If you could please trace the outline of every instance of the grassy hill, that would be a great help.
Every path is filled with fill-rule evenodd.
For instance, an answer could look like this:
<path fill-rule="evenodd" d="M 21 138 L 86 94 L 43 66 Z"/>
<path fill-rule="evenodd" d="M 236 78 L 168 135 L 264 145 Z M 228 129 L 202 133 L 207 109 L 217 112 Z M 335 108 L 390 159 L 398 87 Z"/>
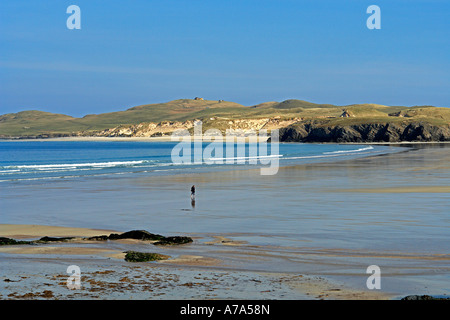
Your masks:
<path fill-rule="evenodd" d="M 39 134 L 44 132 L 65 133 L 79 130 L 83 128 L 83 125 L 77 122 L 77 118 L 61 114 L 56 114 L 33 110 L 31 111 L 23 111 L 18 113 L 6 114 L 0 116 L 0 136 L 23 136 Z"/>
<path fill-rule="evenodd" d="M 0 116 L 0 137 L 18 137 L 42 135 L 69 135 L 73 133 L 83 131 L 87 132 L 108 129 L 120 126 L 126 126 L 149 122 L 158 123 L 162 121 L 184 121 L 198 119 L 208 121 L 212 118 L 226 120 L 231 119 L 252 119 L 275 118 L 284 119 L 319 120 L 326 125 L 339 124 L 349 124 L 383 122 L 412 121 L 424 121 L 438 125 L 450 123 L 450 109 L 427 106 L 414 107 L 392 106 L 394 107 L 372 104 L 360 104 L 344 106 L 339 106 L 328 104 L 317 104 L 301 100 L 292 99 L 280 102 L 267 102 L 252 106 L 244 106 L 234 102 L 211 100 L 180 99 L 164 103 L 141 105 L 123 111 L 100 114 L 90 114 L 78 119 L 67 115 L 36 111 L 24 111 Z M 340 117 L 345 109 L 349 117 Z"/>

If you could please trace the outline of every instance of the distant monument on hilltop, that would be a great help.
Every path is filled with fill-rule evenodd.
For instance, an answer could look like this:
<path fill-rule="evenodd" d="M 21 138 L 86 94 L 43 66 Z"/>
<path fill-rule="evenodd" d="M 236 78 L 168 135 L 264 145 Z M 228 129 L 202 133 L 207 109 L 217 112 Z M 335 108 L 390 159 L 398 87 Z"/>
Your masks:
<path fill-rule="evenodd" d="M 340 117 L 352 117 L 352 115 L 345 109 L 344 108 L 342 115 L 341 113 Z"/>

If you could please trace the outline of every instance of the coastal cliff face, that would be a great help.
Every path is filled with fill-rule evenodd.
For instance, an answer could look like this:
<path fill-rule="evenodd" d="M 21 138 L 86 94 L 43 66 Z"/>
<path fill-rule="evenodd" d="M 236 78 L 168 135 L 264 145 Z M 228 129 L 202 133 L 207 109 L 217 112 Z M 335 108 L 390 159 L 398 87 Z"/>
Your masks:
<path fill-rule="evenodd" d="M 450 141 L 450 125 L 443 126 L 430 124 L 425 122 L 399 123 L 370 123 L 340 126 L 342 125 L 335 125 L 329 126 L 318 123 L 309 122 L 307 123 L 299 123 L 280 129 L 279 138 L 281 142 L 336 142 L 340 143 L 345 142 L 397 142 L 406 141 L 429 142 Z"/>
<path fill-rule="evenodd" d="M 146 137 L 169 136 L 177 130 L 190 130 L 194 128 L 194 121 L 189 120 L 184 122 L 176 121 L 165 121 L 158 123 L 141 123 L 136 125 L 124 126 L 119 126 L 109 129 L 98 131 L 78 132 L 73 135 L 80 136 L 109 137 Z M 227 132 L 236 136 L 254 134 L 262 129 L 270 130 L 285 127 L 301 120 L 298 118 L 287 120 L 282 120 L 278 118 L 250 119 L 225 119 L 216 117 L 212 117 L 208 119 L 204 119 L 202 125 L 203 131 L 210 129 L 218 129 L 223 135 Z"/>
<path fill-rule="evenodd" d="M 393 122 L 349 124 L 328 124 L 317 120 L 301 121 L 300 119 L 282 120 L 270 118 L 268 119 L 241 119 L 227 120 L 211 119 L 203 122 L 203 132 L 211 128 L 219 129 L 223 134 L 227 133 L 238 136 L 246 136 L 262 129 L 270 130 L 279 129 L 279 142 L 333 142 L 337 143 L 356 142 L 436 142 L 450 141 L 450 125 L 436 125 L 421 121 L 417 122 Z M 159 123 L 141 123 L 136 125 L 122 126 L 96 131 L 80 131 L 69 134 L 51 133 L 33 136 L 25 136 L 20 138 L 29 138 L 80 137 L 149 137 L 170 136 L 174 131 L 182 129 L 187 130 L 194 130 L 194 121 L 179 122 L 175 121 L 164 121 Z"/>
<path fill-rule="evenodd" d="M 110 137 L 143 137 L 162 136 L 170 133 L 176 130 L 193 128 L 194 124 L 194 121 L 187 121 L 183 122 L 173 121 L 164 121 L 159 123 L 141 123 L 136 125 L 124 126 L 119 126 L 112 128 L 94 132 L 79 132 L 78 135 L 83 136 Z"/>

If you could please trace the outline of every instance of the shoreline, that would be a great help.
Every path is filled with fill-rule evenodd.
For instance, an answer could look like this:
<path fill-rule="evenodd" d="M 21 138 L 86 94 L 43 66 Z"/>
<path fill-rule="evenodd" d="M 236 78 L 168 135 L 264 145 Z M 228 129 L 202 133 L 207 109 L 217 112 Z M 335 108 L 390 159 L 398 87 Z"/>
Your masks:
<path fill-rule="evenodd" d="M 52 141 L 68 142 L 73 141 L 77 142 L 80 141 L 87 142 L 92 141 L 96 142 L 119 141 L 146 142 L 179 142 L 181 137 L 174 137 L 173 141 L 171 136 L 167 136 L 165 137 L 66 137 L 44 138 L 36 138 L 38 139 L 16 137 L 8 138 L 0 138 L 0 142 L 18 142 L 22 141 L 26 142 L 37 141 L 39 142 Z M 403 141 L 399 142 L 278 142 L 285 144 L 293 144 L 297 143 L 306 144 L 334 144 L 365 145 L 369 144 L 378 145 L 419 145 L 442 144 L 450 144 L 450 141 Z M 243 141 L 247 142 L 249 141 L 256 142 L 263 139 L 258 137 L 256 138 L 242 137 L 234 136 L 233 138 L 239 142 Z M 225 141 L 225 137 L 215 137 L 203 136 L 202 142 L 209 142 L 214 141 L 214 139 Z"/>
<path fill-rule="evenodd" d="M 122 282 L 133 286 L 134 290 L 128 293 L 145 299 L 150 287 L 156 292 L 154 275 L 159 274 L 155 281 L 162 287 L 157 295 L 164 299 L 166 295 L 170 295 L 170 299 L 245 299 L 245 297 L 234 297 L 228 286 L 240 288 L 245 291 L 248 281 L 261 290 L 258 297 L 251 299 L 275 299 L 282 300 L 284 295 L 288 295 L 287 299 L 338 300 L 388 300 L 397 298 L 397 295 L 383 292 L 366 291 L 348 287 L 344 284 L 324 277 L 311 276 L 295 273 L 244 270 L 234 267 L 225 267 L 215 258 L 186 254 L 167 260 L 155 262 L 128 263 L 123 260 L 125 254 L 99 241 L 85 241 L 75 240 L 68 243 L 57 243 L 34 245 L 0 245 L 0 264 L 4 254 L 10 265 L 17 265 L 12 273 L 5 270 L 0 279 L 7 283 L 14 282 L 13 286 L 5 285 L 0 294 L 0 299 L 70 299 L 75 297 L 85 299 L 122 298 L 128 294 L 126 287 L 120 292 L 114 287 Z M 102 234 L 110 230 L 37 225 L 24 225 L 0 224 L 0 237 L 20 236 L 24 238 L 33 238 L 37 236 L 92 236 Z M 78 263 L 82 266 L 82 288 L 78 290 L 66 290 L 65 283 L 60 281 L 68 277 L 64 272 L 53 274 L 49 271 L 45 280 L 46 290 L 40 293 L 38 288 L 43 286 L 38 280 L 20 267 L 26 261 L 31 262 L 36 259 L 47 269 L 51 270 L 61 264 Z M 208 246 L 227 244 L 239 251 L 242 243 L 220 236 L 214 242 L 209 242 Z M 192 274 L 190 282 L 174 283 L 170 292 L 165 291 L 167 283 L 181 277 L 184 274 Z M 131 241 L 122 240 L 119 245 L 130 248 L 142 246 L 146 241 L 137 240 Z M 197 296 L 184 292 L 185 288 L 195 287 L 206 296 Z M 165 250 L 171 253 L 172 247 Z M 250 259 L 258 259 L 257 255 Z M 221 277 L 224 281 L 218 281 Z"/>

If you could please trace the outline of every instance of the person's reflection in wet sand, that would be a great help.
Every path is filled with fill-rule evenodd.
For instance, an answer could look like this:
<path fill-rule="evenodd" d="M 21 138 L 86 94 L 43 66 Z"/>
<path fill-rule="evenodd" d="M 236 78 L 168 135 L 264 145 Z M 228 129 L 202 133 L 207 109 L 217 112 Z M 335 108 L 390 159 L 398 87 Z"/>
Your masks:
<path fill-rule="evenodd" d="M 192 208 L 195 208 L 195 185 L 192 185 L 191 190 L 191 197 L 190 195 L 191 200 L 191 204 Z"/>

